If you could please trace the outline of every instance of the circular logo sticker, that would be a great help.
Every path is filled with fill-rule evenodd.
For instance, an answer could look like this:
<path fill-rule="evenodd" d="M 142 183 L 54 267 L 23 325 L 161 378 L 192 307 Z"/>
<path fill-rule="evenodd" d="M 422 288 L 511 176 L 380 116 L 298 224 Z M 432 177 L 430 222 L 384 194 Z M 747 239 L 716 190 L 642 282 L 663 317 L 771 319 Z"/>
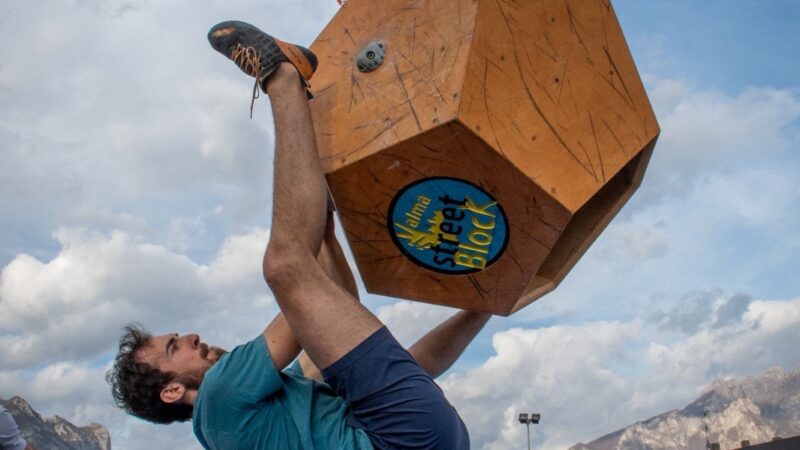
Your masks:
<path fill-rule="evenodd" d="M 508 225 L 506 217 L 500 204 L 480 187 L 460 179 L 441 177 L 421 179 L 405 187 L 395 196 L 389 208 L 388 221 L 389 230 L 393 240 L 406 257 L 415 263 L 433 271 L 449 274 L 467 274 L 484 270 L 497 260 L 504 252 L 508 239 Z"/>

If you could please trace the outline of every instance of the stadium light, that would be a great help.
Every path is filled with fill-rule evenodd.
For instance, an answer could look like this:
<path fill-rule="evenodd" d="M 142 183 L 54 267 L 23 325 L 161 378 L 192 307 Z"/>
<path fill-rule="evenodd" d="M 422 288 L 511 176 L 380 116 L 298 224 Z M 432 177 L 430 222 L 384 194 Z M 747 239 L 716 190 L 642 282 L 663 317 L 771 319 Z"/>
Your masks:
<path fill-rule="evenodd" d="M 531 450 L 530 425 L 531 424 L 539 424 L 541 416 L 539 413 L 531 413 L 530 415 L 527 413 L 519 413 L 519 422 L 526 425 L 527 430 L 528 446 L 528 450 Z"/>

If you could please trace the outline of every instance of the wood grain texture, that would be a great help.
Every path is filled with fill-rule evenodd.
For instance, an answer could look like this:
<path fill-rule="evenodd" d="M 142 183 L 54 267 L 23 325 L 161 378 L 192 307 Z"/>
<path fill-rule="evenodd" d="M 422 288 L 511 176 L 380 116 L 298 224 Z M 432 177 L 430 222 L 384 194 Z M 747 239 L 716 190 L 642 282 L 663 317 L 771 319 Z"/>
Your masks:
<path fill-rule="evenodd" d="M 316 97 L 311 103 L 320 156 L 360 273 L 369 292 L 506 315 L 521 308 L 555 288 L 639 186 L 660 130 L 610 2 L 606 0 L 384 0 L 378 4 L 368 0 L 349 0 L 311 46 L 321 61 L 311 85 Z M 510 241 L 501 257 L 486 269 L 469 275 L 449 275 L 425 269 L 405 256 L 391 238 L 387 216 L 392 199 L 408 184 L 430 177 L 454 177 L 475 184 L 497 200 L 507 214 Z M 379 40 L 387 47 L 386 62 L 374 72 L 360 73 L 354 59 L 365 46 Z"/>
<path fill-rule="evenodd" d="M 481 0 L 458 117 L 472 130 L 492 145 L 523 172 L 573 212 L 577 210 L 656 136 L 658 126 L 613 10 L 607 1 L 587 0 L 557 0 L 541 1 Z"/>
<path fill-rule="evenodd" d="M 331 188 L 361 276 L 370 282 L 370 292 L 411 299 L 420 299 L 439 304 L 453 305 L 454 299 L 461 307 L 506 314 L 516 305 L 522 292 L 549 254 L 570 218 L 569 212 L 526 178 L 509 162 L 500 157 L 493 149 L 458 123 L 453 121 L 333 173 L 330 177 Z M 503 205 L 510 227 L 509 243 L 503 256 L 486 270 L 470 275 L 451 276 L 433 272 L 417 265 L 401 254 L 389 234 L 387 224 L 388 207 L 395 194 L 410 183 L 431 176 L 444 176 L 470 180 L 482 187 Z"/>
<path fill-rule="evenodd" d="M 379 4 L 371 1 L 348 2 L 314 42 L 312 48 L 320 60 L 318 71 L 312 81 L 316 98 L 312 103 L 321 159 L 326 170 L 331 172 L 456 118 L 478 4 L 471 0 L 428 1 L 424 0 L 382 0 Z M 388 50 L 386 60 L 377 71 L 365 74 L 358 71 L 354 60 L 362 49 L 374 41 L 382 41 Z"/>

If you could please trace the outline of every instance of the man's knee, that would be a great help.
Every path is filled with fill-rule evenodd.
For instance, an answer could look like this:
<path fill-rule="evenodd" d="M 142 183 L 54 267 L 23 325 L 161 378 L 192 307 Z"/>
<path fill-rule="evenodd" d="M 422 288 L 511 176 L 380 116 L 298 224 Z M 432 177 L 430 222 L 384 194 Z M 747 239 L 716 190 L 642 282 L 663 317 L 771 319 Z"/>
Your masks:
<path fill-rule="evenodd" d="M 264 256 L 262 268 L 264 278 L 268 285 L 275 291 L 283 291 L 301 283 L 301 277 L 303 274 L 303 267 L 308 264 L 307 257 L 303 254 L 302 249 L 293 249 L 289 246 L 277 244 L 270 242 Z"/>

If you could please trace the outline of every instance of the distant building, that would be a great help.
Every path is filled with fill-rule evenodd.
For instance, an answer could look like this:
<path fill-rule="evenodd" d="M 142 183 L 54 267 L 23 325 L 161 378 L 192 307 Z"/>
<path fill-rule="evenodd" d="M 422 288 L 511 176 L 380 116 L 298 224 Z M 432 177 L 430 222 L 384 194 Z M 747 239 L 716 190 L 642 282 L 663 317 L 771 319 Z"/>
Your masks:
<path fill-rule="evenodd" d="M 749 445 L 749 441 L 743 441 L 741 449 L 754 450 L 800 450 L 800 436 L 797 436 L 789 438 L 784 438 L 776 437 L 771 441 L 754 445 Z"/>

